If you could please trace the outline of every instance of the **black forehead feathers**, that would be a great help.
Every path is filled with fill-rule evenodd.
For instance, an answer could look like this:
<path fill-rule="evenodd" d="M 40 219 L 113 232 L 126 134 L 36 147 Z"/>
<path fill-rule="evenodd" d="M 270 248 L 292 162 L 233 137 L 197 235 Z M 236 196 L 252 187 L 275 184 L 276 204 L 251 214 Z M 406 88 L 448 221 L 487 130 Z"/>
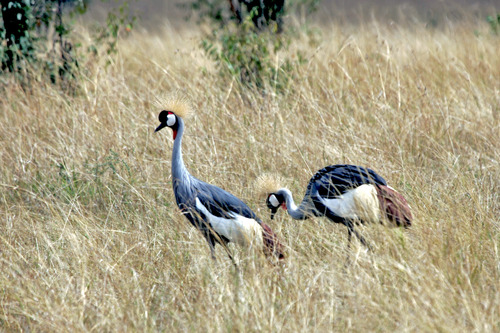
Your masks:
<path fill-rule="evenodd" d="M 159 117 L 159 121 L 162 123 L 166 122 L 167 120 L 168 115 L 173 112 L 164 110 L 160 112 Z"/>

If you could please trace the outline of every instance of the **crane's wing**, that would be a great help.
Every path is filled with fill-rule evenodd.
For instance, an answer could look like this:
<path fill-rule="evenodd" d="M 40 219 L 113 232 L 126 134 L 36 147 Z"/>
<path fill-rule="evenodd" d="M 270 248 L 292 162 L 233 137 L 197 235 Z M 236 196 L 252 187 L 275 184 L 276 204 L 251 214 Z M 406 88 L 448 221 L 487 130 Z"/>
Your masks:
<path fill-rule="evenodd" d="M 335 198 L 349 190 L 364 184 L 375 184 L 387 186 L 387 184 L 385 180 L 373 170 L 359 166 L 346 164 L 344 165 L 330 165 L 320 170 L 313 176 L 308 184 L 307 193 L 311 193 L 316 192 L 325 199 L 331 199 Z"/>
<path fill-rule="evenodd" d="M 200 181 L 196 185 L 196 197 L 207 210 L 212 215 L 226 219 L 234 218 L 235 214 L 247 218 L 256 220 L 260 225 L 261 221 L 256 215 L 244 202 L 228 192 L 216 186 Z"/>

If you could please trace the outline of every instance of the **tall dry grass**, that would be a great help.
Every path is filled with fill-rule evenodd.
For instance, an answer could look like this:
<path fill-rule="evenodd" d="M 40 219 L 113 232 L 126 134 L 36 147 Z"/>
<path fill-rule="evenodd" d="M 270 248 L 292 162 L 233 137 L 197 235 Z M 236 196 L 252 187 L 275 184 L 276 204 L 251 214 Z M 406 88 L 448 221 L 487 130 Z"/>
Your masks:
<path fill-rule="evenodd" d="M 124 43 L 109 67 L 104 66 L 107 59 L 99 59 L 82 80 L 82 90 L 73 96 L 41 83 L 24 90 L 13 83 L 2 87 L 0 118 L 0 330 L 5 331 L 275 331 L 394 331 L 491 332 L 500 330 L 500 197 L 500 97 L 500 38 L 489 33 L 486 23 L 459 22 L 440 29 L 430 29 L 418 21 L 406 26 L 373 21 L 356 27 L 330 24 L 320 28 L 319 43 L 312 48 L 306 35 L 299 35 L 288 51 L 290 57 L 298 48 L 307 54 L 308 63 L 297 69 L 290 89 L 279 95 L 252 93 L 220 77 L 212 64 L 199 49 L 197 29 L 177 31 L 167 26 L 153 36 L 139 30 Z M 186 123 L 184 154 L 187 167 L 195 176 L 226 189 L 243 199 L 276 231 L 287 245 L 288 257 L 283 266 L 274 267 L 232 246 L 239 258 L 240 271 L 236 271 L 220 246 L 217 250 L 218 262 L 213 263 L 205 240 L 176 210 L 170 180 L 171 133 L 153 134 L 159 110 L 154 106 L 156 97 L 177 89 L 189 95 L 197 114 Z M 414 226 L 408 231 L 371 226 L 360 229 L 375 249 L 368 253 L 356 241 L 350 252 L 351 264 L 345 267 L 347 230 L 322 218 L 295 222 L 282 212 L 272 222 L 252 183 L 263 172 L 278 172 L 299 200 L 312 173 L 327 164 L 352 163 L 374 168 L 408 198 L 415 216 Z"/>

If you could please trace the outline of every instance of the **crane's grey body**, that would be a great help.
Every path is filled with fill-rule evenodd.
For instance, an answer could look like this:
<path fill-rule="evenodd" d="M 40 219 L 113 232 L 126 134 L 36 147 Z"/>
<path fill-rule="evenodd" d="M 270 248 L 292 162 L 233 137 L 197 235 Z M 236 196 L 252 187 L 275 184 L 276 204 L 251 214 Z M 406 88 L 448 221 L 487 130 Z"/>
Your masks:
<path fill-rule="evenodd" d="M 181 117 L 176 117 L 177 123 L 174 132 L 174 143 L 171 168 L 173 189 L 178 207 L 190 222 L 194 226 L 200 230 L 207 240 L 210 246 L 212 255 L 214 258 L 214 247 L 217 242 L 224 246 L 230 241 L 245 245 L 251 244 L 262 245 L 263 241 L 263 229 L 262 222 L 246 204 L 236 197 L 220 188 L 202 181 L 192 176 L 185 167 L 183 160 L 181 147 L 184 128 L 184 123 Z M 157 130 L 161 129 L 161 125 Z"/>
<path fill-rule="evenodd" d="M 295 205 L 292 194 L 287 188 L 281 189 L 277 193 L 282 194 L 286 202 L 287 209 L 290 216 L 295 219 L 306 219 L 312 216 L 327 216 L 338 223 L 342 223 L 347 213 L 341 213 L 342 204 L 347 203 L 351 198 L 357 188 L 363 185 L 387 185 L 386 181 L 371 169 L 361 167 L 353 165 L 332 165 L 319 170 L 311 179 L 308 184 L 303 200 L 298 207 Z M 362 188 L 368 190 L 368 187 Z"/>
<path fill-rule="evenodd" d="M 285 188 L 280 189 L 268 197 L 268 206 L 272 212 L 271 218 L 282 203 L 285 203 L 288 213 L 292 218 L 301 220 L 314 216 L 324 216 L 336 223 L 341 223 L 347 226 L 349 234 L 349 241 L 353 232 L 363 244 L 368 246 L 363 237 L 354 230 L 354 222 L 373 222 L 380 221 L 384 213 L 381 208 L 386 208 L 387 203 L 392 204 L 397 196 L 401 204 L 398 208 L 410 217 L 404 221 L 398 216 L 398 222 L 406 226 L 410 224 L 411 214 L 404 198 L 387 186 L 387 182 L 373 170 L 353 165 L 331 165 L 320 170 L 311 178 L 302 201 L 297 207 L 291 192 Z M 386 192 L 390 195 L 383 196 Z"/>

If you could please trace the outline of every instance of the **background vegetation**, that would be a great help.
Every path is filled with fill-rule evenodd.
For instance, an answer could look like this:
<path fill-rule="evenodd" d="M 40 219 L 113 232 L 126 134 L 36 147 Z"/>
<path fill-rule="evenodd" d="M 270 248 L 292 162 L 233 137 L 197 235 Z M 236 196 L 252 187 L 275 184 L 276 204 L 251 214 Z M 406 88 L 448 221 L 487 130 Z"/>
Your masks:
<path fill-rule="evenodd" d="M 116 53 L 84 58 L 72 91 L 46 80 L 32 80 L 28 87 L 11 74 L 0 77 L 0 331 L 122 331 L 126 330 L 199 331 L 469 331 L 500 331 L 500 116 L 500 40 L 486 14 L 494 18 L 499 9 L 487 5 L 463 9 L 455 5 L 429 17 L 424 10 L 407 6 L 378 8 L 349 21 L 342 18 L 341 6 L 330 16 L 322 9 L 315 24 L 306 25 L 300 13 L 287 15 L 285 29 L 296 29 L 288 47 L 270 55 L 276 65 L 300 55 L 304 60 L 289 70 L 290 80 L 279 91 L 267 81 L 263 89 L 250 89 L 235 77 L 220 75 L 220 67 L 200 46 L 206 27 L 164 18 L 152 28 L 138 27 L 116 45 Z M 217 250 L 218 262 L 212 262 L 206 241 L 176 210 L 170 180 L 171 137 L 168 132 L 154 134 L 159 108 L 154 104 L 158 97 L 177 89 L 189 96 L 197 115 L 187 121 L 184 151 L 186 165 L 195 176 L 229 190 L 246 201 L 281 237 L 289 250 L 285 264 L 276 267 L 235 247 L 241 270 L 236 271 L 222 249 Z M 257 176 L 265 172 L 279 172 L 299 199 L 313 171 L 333 163 L 353 163 L 374 168 L 407 197 L 416 216 L 413 228 L 407 231 L 370 226 L 361 231 L 375 248 L 370 254 L 356 241 L 351 249 L 351 265 L 345 267 L 347 231 L 322 219 L 294 222 L 282 212 L 273 222 L 253 185 Z M 86 20 L 74 26 L 83 48 L 95 44 Z"/>

